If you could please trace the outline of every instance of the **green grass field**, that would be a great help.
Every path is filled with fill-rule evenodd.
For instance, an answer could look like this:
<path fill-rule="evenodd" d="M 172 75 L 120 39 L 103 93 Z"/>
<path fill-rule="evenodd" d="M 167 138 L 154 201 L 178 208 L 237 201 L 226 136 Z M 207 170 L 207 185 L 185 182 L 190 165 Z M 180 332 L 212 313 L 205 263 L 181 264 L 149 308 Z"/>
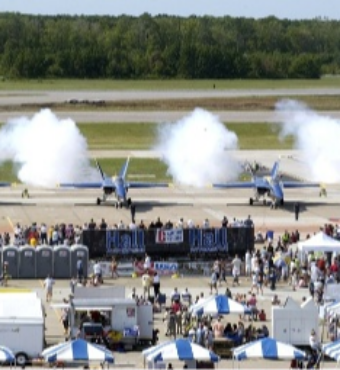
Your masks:
<path fill-rule="evenodd" d="M 152 123 L 128 124 L 130 123 L 116 123 L 111 125 L 106 123 L 98 123 L 96 124 L 79 124 L 78 127 L 82 133 L 87 139 L 90 150 L 134 150 L 148 150 L 156 143 L 157 131 L 158 126 Z M 293 143 L 293 139 L 290 137 L 283 141 L 278 140 L 278 125 L 265 123 L 246 123 L 242 124 L 236 123 L 227 123 L 228 130 L 235 132 L 239 139 L 239 148 L 243 150 L 268 149 L 292 149 Z"/>
<path fill-rule="evenodd" d="M 93 80 L 59 79 L 53 80 L 49 79 L 43 80 L 4 80 L 0 82 L 0 90 L 71 90 L 165 90 L 177 90 L 188 89 L 192 90 L 199 89 L 214 89 L 269 89 L 292 88 L 310 88 L 333 87 L 340 87 L 340 78 L 336 77 L 325 77 L 318 80 L 180 80 L 121 80 L 112 80 L 108 79 L 102 80 Z"/>
<path fill-rule="evenodd" d="M 171 183 L 172 179 L 167 172 L 167 167 L 164 162 L 158 159 L 148 158 L 130 158 L 129 169 L 127 179 L 129 181 L 162 182 Z M 109 176 L 115 177 L 126 160 L 123 158 L 100 158 L 99 162 L 104 172 Z M 0 167 L 0 182 L 10 182 L 14 186 L 20 182 L 16 175 L 16 168 L 19 167 L 11 162 L 5 162 Z M 240 180 L 245 181 L 250 179 L 250 175 L 245 173 L 240 176 Z M 94 160 L 91 165 L 95 166 Z"/>

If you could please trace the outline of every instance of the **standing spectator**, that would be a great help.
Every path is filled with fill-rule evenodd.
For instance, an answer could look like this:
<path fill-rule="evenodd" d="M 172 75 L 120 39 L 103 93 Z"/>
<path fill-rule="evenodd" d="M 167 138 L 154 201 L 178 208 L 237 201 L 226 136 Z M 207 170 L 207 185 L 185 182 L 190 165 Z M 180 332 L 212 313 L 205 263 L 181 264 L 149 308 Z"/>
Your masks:
<path fill-rule="evenodd" d="M 294 205 L 295 219 L 297 222 L 299 218 L 300 206 L 298 202 L 297 201 Z"/>
<path fill-rule="evenodd" d="M 107 228 L 107 224 L 104 218 L 102 218 L 100 226 L 100 230 L 106 230 Z"/>
<path fill-rule="evenodd" d="M 236 253 L 235 257 L 232 262 L 233 270 L 232 268 L 233 279 L 234 277 L 233 283 L 233 287 L 235 283 L 236 284 L 239 285 L 239 279 L 241 268 L 241 263 L 242 263 L 240 259 Z"/>
<path fill-rule="evenodd" d="M 78 282 L 76 278 L 74 277 L 73 276 L 70 282 L 70 284 L 71 294 L 74 295 L 75 289 L 76 285 L 77 287 L 77 282 Z"/>
<path fill-rule="evenodd" d="M 132 203 L 130 207 L 131 217 L 132 222 L 135 223 L 135 217 L 136 211 L 136 207 L 134 203 Z"/>
<path fill-rule="evenodd" d="M 218 279 L 217 274 L 215 270 L 214 269 L 211 276 L 210 287 L 210 293 L 211 295 L 214 288 L 216 294 L 218 294 L 217 283 Z"/>
<path fill-rule="evenodd" d="M 59 239 L 58 228 L 56 227 L 58 226 L 54 227 L 52 234 L 52 245 L 54 246 L 58 245 Z"/>
<path fill-rule="evenodd" d="M 96 285 L 102 282 L 102 271 L 101 266 L 99 262 L 100 261 L 96 261 L 93 267 L 94 281 L 93 279 L 94 285 Z"/>
<path fill-rule="evenodd" d="M 145 254 L 144 267 L 145 270 L 149 270 L 151 267 L 151 259 L 149 255 L 147 254 Z"/>
<path fill-rule="evenodd" d="M 50 302 L 52 300 L 53 296 L 53 289 L 54 281 L 50 275 L 48 275 L 44 282 L 44 286 L 46 291 L 46 302 Z"/>
<path fill-rule="evenodd" d="M 79 258 L 77 261 L 77 278 L 80 283 L 83 280 L 84 276 L 83 262 L 82 259 Z"/>
<path fill-rule="evenodd" d="M 111 265 L 112 277 L 114 279 L 119 277 L 117 270 L 118 264 L 117 266 L 117 262 L 115 258 L 116 257 L 112 257 Z"/>
<path fill-rule="evenodd" d="M 150 275 L 149 274 L 148 270 L 146 270 L 146 272 L 142 275 L 142 279 L 143 295 L 144 299 L 146 298 L 146 294 L 148 299 L 150 296 L 150 288 L 151 284 L 152 284 Z"/>
<path fill-rule="evenodd" d="M 48 244 L 47 233 L 47 229 L 46 224 L 42 223 L 41 227 L 40 228 L 40 234 L 41 244 Z"/>
<path fill-rule="evenodd" d="M 248 249 L 245 255 L 245 272 L 247 277 L 249 277 L 251 276 L 252 268 L 252 258 L 249 250 Z"/>
<path fill-rule="evenodd" d="M 88 229 L 91 230 L 95 230 L 96 226 L 96 224 L 93 219 L 94 218 L 92 218 L 88 225 Z"/>
<path fill-rule="evenodd" d="M 153 281 L 154 295 L 155 301 L 158 296 L 159 296 L 160 292 L 160 277 L 157 273 L 157 271 L 154 272 Z"/>

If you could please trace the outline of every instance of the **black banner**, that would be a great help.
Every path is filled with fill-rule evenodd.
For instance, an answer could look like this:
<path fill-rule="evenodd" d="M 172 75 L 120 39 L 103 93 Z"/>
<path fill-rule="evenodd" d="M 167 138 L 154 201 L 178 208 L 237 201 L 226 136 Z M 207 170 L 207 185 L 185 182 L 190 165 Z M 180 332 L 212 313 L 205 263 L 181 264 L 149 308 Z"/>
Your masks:
<path fill-rule="evenodd" d="M 153 257 L 157 257 L 163 259 L 167 257 L 186 257 L 225 255 L 232 255 L 237 254 L 244 255 L 246 251 L 254 249 L 254 229 L 244 227 L 240 228 L 222 228 L 200 229 L 183 229 L 183 242 L 178 244 L 172 243 L 168 244 L 164 243 L 157 243 L 156 233 L 156 229 L 146 230 L 109 230 L 105 231 L 99 230 L 84 230 L 81 237 L 81 243 L 89 247 L 90 254 L 90 258 L 101 258 L 115 255 L 124 256 L 140 257 L 146 253 Z"/>

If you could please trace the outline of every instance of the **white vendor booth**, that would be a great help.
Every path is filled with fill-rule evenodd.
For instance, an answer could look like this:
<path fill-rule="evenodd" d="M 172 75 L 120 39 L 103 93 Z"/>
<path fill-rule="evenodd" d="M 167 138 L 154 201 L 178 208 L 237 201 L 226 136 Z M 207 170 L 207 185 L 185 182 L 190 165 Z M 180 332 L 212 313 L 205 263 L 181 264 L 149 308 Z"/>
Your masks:
<path fill-rule="evenodd" d="M 309 340 L 312 329 L 314 329 L 319 335 L 319 319 L 318 308 L 312 297 L 308 299 L 300 305 L 300 304 L 289 297 L 283 306 L 272 306 L 272 335 L 276 340 L 298 346 L 309 345 Z"/>
<path fill-rule="evenodd" d="M 336 252 L 340 253 L 340 242 L 329 236 L 323 232 L 320 232 L 315 235 L 309 239 L 302 241 L 298 243 L 298 247 L 299 251 L 304 253 L 313 252 Z"/>

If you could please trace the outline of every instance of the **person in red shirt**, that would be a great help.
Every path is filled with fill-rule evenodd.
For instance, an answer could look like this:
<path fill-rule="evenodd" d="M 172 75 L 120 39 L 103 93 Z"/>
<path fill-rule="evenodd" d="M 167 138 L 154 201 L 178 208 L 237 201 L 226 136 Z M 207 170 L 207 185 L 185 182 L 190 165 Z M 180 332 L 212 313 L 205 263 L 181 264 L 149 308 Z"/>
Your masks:
<path fill-rule="evenodd" d="M 336 259 L 333 259 L 333 262 L 330 267 L 330 272 L 334 274 L 336 274 L 337 273 L 339 269 L 338 264 Z"/>
<path fill-rule="evenodd" d="M 174 301 L 171 307 L 171 308 L 175 314 L 181 310 L 181 306 L 179 302 L 178 301 Z"/>
<path fill-rule="evenodd" d="M 320 258 L 317 262 L 317 264 L 318 268 L 322 271 L 325 271 L 325 260 L 322 258 Z"/>

